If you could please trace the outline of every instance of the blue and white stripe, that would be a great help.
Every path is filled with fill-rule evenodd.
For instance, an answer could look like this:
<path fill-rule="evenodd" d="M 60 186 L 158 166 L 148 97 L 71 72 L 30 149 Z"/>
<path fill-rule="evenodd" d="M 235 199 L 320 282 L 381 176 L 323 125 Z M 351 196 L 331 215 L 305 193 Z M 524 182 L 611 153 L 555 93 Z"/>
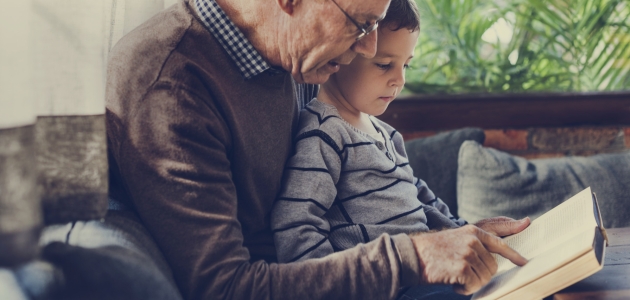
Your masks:
<path fill-rule="evenodd" d="M 371 119 L 374 125 L 382 134 L 385 143 L 379 141 L 355 128 L 341 118 L 333 106 L 315 100 L 308 104 L 300 116 L 300 129 L 295 141 L 295 154 L 288 160 L 282 190 L 272 212 L 271 221 L 279 262 L 289 262 L 325 256 L 333 252 L 354 247 L 357 243 L 366 243 L 385 233 L 390 234 L 422 232 L 431 229 L 451 228 L 463 225 L 465 221 L 454 218 L 445 204 L 431 192 L 424 181 L 414 177 L 406 155 L 402 136 L 390 126 L 375 118 Z"/>

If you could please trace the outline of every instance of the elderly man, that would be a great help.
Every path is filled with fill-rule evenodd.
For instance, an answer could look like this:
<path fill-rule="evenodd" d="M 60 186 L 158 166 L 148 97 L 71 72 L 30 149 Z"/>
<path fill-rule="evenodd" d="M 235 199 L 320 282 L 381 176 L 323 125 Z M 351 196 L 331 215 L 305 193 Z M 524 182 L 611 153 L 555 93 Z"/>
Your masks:
<path fill-rule="evenodd" d="M 471 293 L 488 281 L 497 266 L 489 252 L 498 253 L 521 265 L 525 260 L 490 233 L 503 236 L 522 230 L 528 224 L 507 219 L 488 220 L 481 224 L 431 234 L 382 236 L 371 242 L 321 259 L 289 264 L 276 264 L 269 214 L 280 185 L 285 162 L 290 153 L 299 109 L 313 94 L 314 84 L 323 82 L 343 64 L 347 64 L 357 55 L 372 57 L 375 53 L 377 34 L 374 30 L 388 7 L 388 0 L 186 0 L 157 15 L 123 38 L 114 49 L 110 59 L 107 87 L 107 122 L 111 180 L 110 193 L 112 198 L 136 211 L 166 257 L 181 291 L 186 299 L 394 299 L 400 287 L 424 284 L 455 284 L 461 293 Z"/>

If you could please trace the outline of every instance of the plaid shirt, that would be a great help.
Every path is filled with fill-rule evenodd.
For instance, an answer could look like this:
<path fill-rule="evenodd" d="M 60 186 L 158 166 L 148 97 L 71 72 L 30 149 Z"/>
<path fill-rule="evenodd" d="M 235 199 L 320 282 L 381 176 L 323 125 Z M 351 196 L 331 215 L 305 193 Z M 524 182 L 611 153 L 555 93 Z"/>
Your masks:
<path fill-rule="evenodd" d="M 236 64 L 245 78 L 249 79 L 267 70 L 276 70 L 267 63 L 256 49 L 251 44 L 239 29 L 234 24 L 220 7 L 214 0 L 195 0 L 195 7 L 205 26 L 219 42 L 231 58 Z"/>

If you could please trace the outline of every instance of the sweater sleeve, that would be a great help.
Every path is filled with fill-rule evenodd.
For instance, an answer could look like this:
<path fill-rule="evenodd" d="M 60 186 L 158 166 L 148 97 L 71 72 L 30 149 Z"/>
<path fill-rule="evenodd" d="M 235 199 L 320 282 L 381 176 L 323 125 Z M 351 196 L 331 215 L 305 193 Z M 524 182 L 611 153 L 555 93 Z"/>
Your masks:
<path fill-rule="evenodd" d="M 459 218 L 455 218 L 451 213 L 448 206 L 431 191 L 426 183 L 422 179 L 414 177 L 413 181 L 418 190 L 417 199 L 425 205 L 425 213 L 427 216 L 428 224 L 430 229 L 444 228 L 459 227 L 467 224 L 466 220 Z M 401 133 L 390 127 L 391 132 L 390 134 L 392 143 L 398 154 L 408 160 L 408 158 L 404 144 L 404 140 Z"/>
<path fill-rule="evenodd" d="M 425 204 L 425 214 L 427 214 L 429 228 L 433 229 L 436 227 L 454 227 L 449 223 L 453 222 L 457 226 L 463 226 L 468 223 L 462 218 L 457 218 L 452 215 L 447 205 L 431 191 L 426 183 L 422 179 L 414 178 L 414 182 L 416 182 L 416 186 L 418 189 L 418 194 L 417 196 L 418 200 Z M 439 213 L 451 221 L 443 221 L 431 220 L 431 218 L 443 218 L 433 213 Z M 432 209 L 427 209 L 426 206 L 428 206 Z"/>
<path fill-rule="evenodd" d="M 209 106 L 206 101 L 188 90 L 174 88 L 149 91 L 140 105 L 118 130 L 133 133 L 126 136 L 111 136 L 119 146 L 111 150 L 139 216 L 159 246 L 173 270 L 176 281 L 185 299 L 384 299 L 394 299 L 400 287 L 419 283 L 419 264 L 411 239 L 406 235 L 383 235 L 368 243 L 319 259 L 283 264 L 252 260 L 248 250 L 243 244 L 244 240 L 241 225 L 237 217 L 238 197 L 231 169 L 231 135 L 219 109 Z"/>
<path fill-rule="evenodd" d="M 336 187 L 341 169 L 341 153 L 337 152 L 339 148 L 332 137 L 327 133 L 319 129 L 314 129 L 297 135 L 294 155 L 289 159 L 285 172 L 282 190 L 279 197 L 274 206 L 271 216 L 271 223 L 279 262 L 291 262 L 323 257 L 333 253 L 334 249 L 329 240 L 330 226 L 324 215 L 331 207 L 337 194 Z M 304 125 L 308 126 L 308 122 L 300 122 Z"/>

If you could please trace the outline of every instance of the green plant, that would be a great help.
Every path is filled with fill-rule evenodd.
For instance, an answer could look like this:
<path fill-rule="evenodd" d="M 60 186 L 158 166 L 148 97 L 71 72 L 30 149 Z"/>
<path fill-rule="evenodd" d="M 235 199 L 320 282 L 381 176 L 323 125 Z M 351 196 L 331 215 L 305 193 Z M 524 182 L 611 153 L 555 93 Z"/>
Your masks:
<path fill-rule="evenodd" d="M 630 1 L 624 0 L 417 0 L 422 18 L 422 30 L 411 69 L 407 73 L 407 90 L 416 93 L 520 92 L 535 91 L 567 92 L 572 91 L 605 91 L 630 89 Z"/>

